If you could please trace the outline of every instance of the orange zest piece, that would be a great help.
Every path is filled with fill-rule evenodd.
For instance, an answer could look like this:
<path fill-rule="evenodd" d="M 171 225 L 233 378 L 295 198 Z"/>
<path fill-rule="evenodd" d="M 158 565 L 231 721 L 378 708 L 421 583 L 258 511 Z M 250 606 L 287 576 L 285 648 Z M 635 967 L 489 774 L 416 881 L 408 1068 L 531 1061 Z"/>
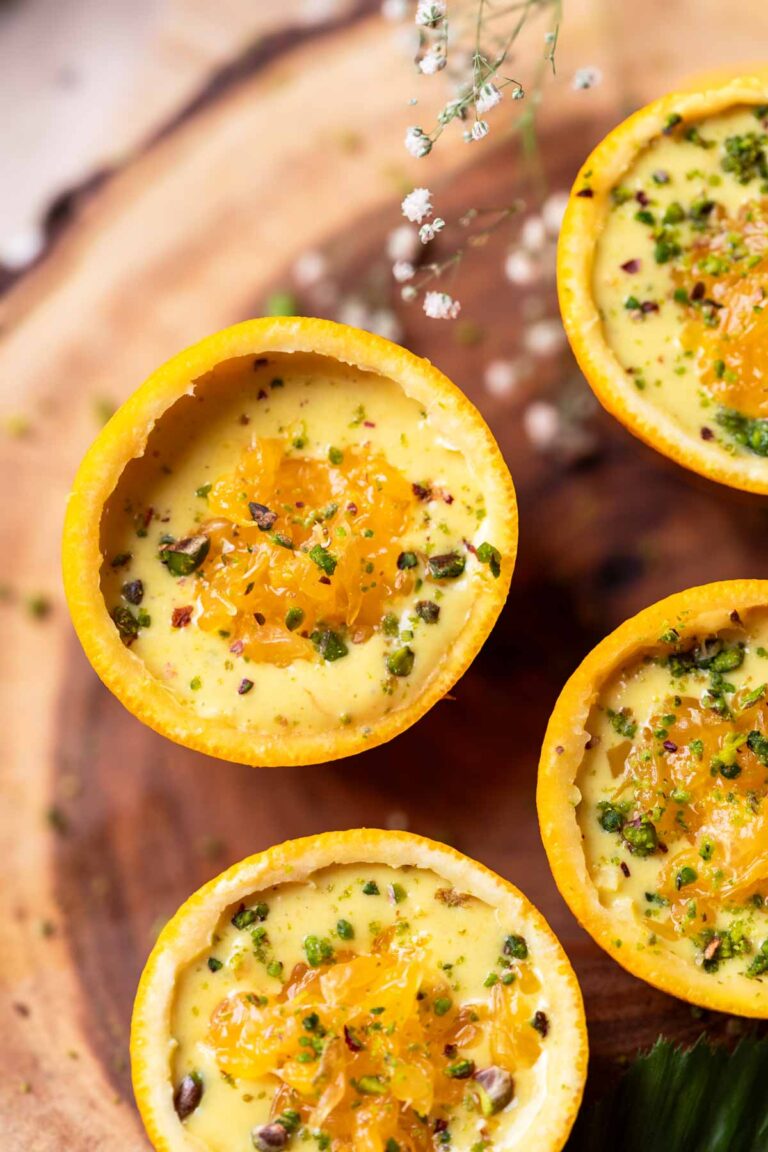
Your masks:
<path fill-rule="evenodd" d="M 367 639 L 380 624 L 389 600 L 411 590 L 414 579 L 397 565 L 401 539 L 418 504 L 409 482 L 380 455 L 358 447 L 334 454 L 333 461 L 290 454 L 289 445 L 278 439 L 260 439 L 243 454 L 233 473 L 220 478 L 212 487 L 207 500 L 214 518 L 201 527 L 210 540 L 210 551 L 200 572 L 199 595 L 202 610 L 196 620 L 201 629 L 226 633 L 237 654 L 285 666 L 297 659 L 313 659 L 312 633 L 319 629 L 343 629 L 355 643 Z"/>

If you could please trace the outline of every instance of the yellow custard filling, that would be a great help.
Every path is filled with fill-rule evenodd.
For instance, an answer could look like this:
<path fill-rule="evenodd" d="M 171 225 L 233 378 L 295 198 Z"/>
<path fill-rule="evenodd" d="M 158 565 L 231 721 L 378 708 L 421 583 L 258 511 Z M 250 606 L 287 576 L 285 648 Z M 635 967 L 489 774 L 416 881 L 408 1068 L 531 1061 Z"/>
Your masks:
<path fill-rule="evenodd" d="M 594 258 L 593 289 L 607 340 L 635 388 L 652 398 L 690 438 L 716 442 L 728 453 L 768 457 L 768 121 L 768 107 L 738 107 L 695 123 L 671 114 L 662 133 L 641 152 L 613 192 Z"/>
<path fill-rule="evenodd" d="M 225 911 L 213 933 L 210 947 L 180 974 L 171 1013 L 172 1069 L 176 1110 L 188 1131 L 212 1152 L 238 1152 L 303 1147 L 345 1152 L 423 1152 L 445 1145 L 460 1150 L 506 1148 L 532 1133 L 546 1098 L 547 1036 L 558 1029 L 534 950 L 515 924 L 501 923 L 500 913 L 475 897 L 455 890 L 429 869 L 379 865 L 333 865 L 300 882 L 278 884 Z"/>
<path fill-rule="evenodd" d="M 588 870 L 601 902 L 614 918 L 616 941 L 627 947 L 673 952 L 723 982 L 759 981 L 768 971 L 768 614 L 763 609 L 733 615 L 729 628 L 682 643 L 674 629 L 660 638 L 658 648 L 638 657 L 604 686 L 589 718 L 587 746 L 576 782 L 580 796 L 577 812 Z"/>
<path fill-rule="evenodd" d="M 321 731 L 373 720 L 406 703 L 427 684 L 467 622 L 474 605 L 499 576 L 505 560 L 492 543 L 494 527 L 474 465 L 442 429 L 440 401 L 429 411 L 390 380 L 310 354 L 273 354 L 265 358 L 240 357 L 220 364 L 151 431 L 143 455 L 129 464 L 105 510 L 101 527 L 102 595 L 123 640 L 168 690 L 203 716 L 229 716 L 245 727 Z"/>

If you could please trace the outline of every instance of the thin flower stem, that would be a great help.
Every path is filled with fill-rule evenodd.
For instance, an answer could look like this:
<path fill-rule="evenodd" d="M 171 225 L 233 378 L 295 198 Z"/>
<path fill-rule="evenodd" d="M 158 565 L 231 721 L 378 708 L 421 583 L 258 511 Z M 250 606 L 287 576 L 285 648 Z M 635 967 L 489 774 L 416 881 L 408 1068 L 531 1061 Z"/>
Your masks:
<path fill-rule="evenodd" d="M 481 59 L 481 43 L 483 24 L 483 16 L 485 4 L 485 0 L 479 0 L 476 25 L 475 44 L 475 50 L 473 56 L 473 94 L 478 92 L 480 85 L 478 82 L 478 65 Z M 478 114 L 475 106 L 474 114 L 477 121 Z"/>
<path fill-rule="evenodd" d="M 538 7 L 543 10 L 551 4 L 552 0 L 518 0 L 518 2 L 508 5 L 502 8 L 489 12 L 485 19 L 487 23 L 510 15 L 523 9 L 529 9 L 534 7 Z"/>
<path fill-rule="evenodd" d="M 406 134 L 406 146 L 413 156 L 427 156 L 452 120 L 464 122 L 464 139 L 471 144 L 482 140 L 492 128 L 485 116 L 498 107 L 509 108 L 509 99 L 502 104 L 502 91 L 510 89 L 512 105 L 524 99 L 524 106 L 512 119 L 511 130 L 519 133 L 526 164 L 528 188 L 543 198 L 547 183 L 538 144 L 537 123 L 539 106 L 547 74 L 556 72 L 556 54 L 564 0 L 451 0 L 447 5 L 441 0 L 419 0 L 417 15 L 420 43 L 418 63 L 422 73 L 434 73 L 436 53 L 441 60 L 440 68 L 454 85 L 454 95 L 443 107 L 430 131 L 413 125 Z M 525 209 L 525 202 L 518 200 L 503 208 L 471 209 L 457 221 L 468 232 L 460 245 L 447 257 L 424 265 L 414 274 L 409 262 L 394 269 L 404 300 L 415 300 L 425 287 L 446 274 L 456 274 L 470 248 L 480 247 L 514 214 Z M 530 91 L 525 91 L 522 82 L 508 75 L 504 65 L 514 50 L 517 60 L 518 42 L 527 28 L 539 17 L 544 17 L 544 47 L 535 52 L 526 81 Z M 461 304 L 439 290 L 425 293 L 424 310 L 430 317 L 455 319 Z M 420 227 L 421 243 L 431 243 L 436 233 L 444 228 L 444 220 L 436 218 Z M 451 63 L 448 67 L 448 14 L 451 20 Z"/>
<path fill-rule="evenodd" d="M 500 71 L 517 41 L 532 18 L 548 11 L 552 13 L 550 31 L 547 35 L 548 51 L 543 58 L 555 73 L 555 53 L 562 10 L 562 0 L 517 0 L 500 8 L 494 8 L 493 0 L 473 0 L 474 14 L 472 31 L 469 74 L 463 85 L 460 76 L 452 72 L 457 89 L 457 96 L 445 106 L 432 130 L 424 133 L 432 149 L 452 119 L 465 120 L 470 113 L 474 124 L 478 125 L 482 115 L 477 106 L 479 96 L 484 87 L 495 85 L 497 90 L 514 84 L 514 100 L 524 97 L 523 84 L 507 76 L 499 86 Z M 447 59 L 448 21 L 447 15 L 439 26 L 430 30 L 420 29 L 422 48 L 429 49 L 430 35 L 432 44 L 440 44 Z M 467 27 L 465 20 L 470 11 L 456 1 L 453 11 L 453 51 L 467 39 Z M 503 18 L 516 17 L 511 28 L 504 36 L 491 31 L 488 25 Z M 543 79 L 543 69 L 537 68 L 530 102 L 536 102 L 538 88 Z M 524 128 L 530 128 L 530 117 L 521 114 Z"/>
<path fill-rule="evenodd" d="M 468 249 L 482 246 L 487 240 L 494 233 L 514 215 L 525 210 L 526 204 L 522 199 L 518 199 L 502 208 L 471 209 L 460 218 L 459 224 L 466 228 L 476 219 L 482 216 L 496 216 L 495 220 L 472 234 L 449 256 L 439 262 L 434 262 L 423 266 L 417 276 L 410 282 L 410 286 L 418 292 L 433 281 L 441 277 L 452 267 L 455 272 L 466 255 Z"/>

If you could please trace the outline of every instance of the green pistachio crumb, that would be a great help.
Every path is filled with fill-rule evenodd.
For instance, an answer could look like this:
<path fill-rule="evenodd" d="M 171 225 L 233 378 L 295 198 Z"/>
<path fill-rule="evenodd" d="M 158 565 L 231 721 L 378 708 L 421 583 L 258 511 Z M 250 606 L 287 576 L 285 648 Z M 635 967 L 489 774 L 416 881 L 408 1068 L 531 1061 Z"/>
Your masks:
<path fill-rule="evenodd" d="M 304 609 L 294 606 L 288 609 L 285 618 L 285 626 L 290 631 L 294 631 L 300 627 L 304 620 L 305 616 Z"/>
<path fill-rule="evenodd" d="M 407 677 L 412 672 L 415 659 L 415 652 L 407 645 L 406 645 L 395 650 L 388 655 L 386 661 L 386 665 L 388 670 L 392 675 L 400 677 Z"/>

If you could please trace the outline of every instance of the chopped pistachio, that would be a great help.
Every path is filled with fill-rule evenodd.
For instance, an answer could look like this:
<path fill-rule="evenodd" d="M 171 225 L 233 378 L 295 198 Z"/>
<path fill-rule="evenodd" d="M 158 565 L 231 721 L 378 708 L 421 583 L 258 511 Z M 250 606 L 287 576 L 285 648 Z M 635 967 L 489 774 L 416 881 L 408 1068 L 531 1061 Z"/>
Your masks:
<path fill-rule="evenodd" d="M 327 576 L 333 576 L 338 563 L 337 558 L 322 545 L 316 544 L 309 550 L 309 557 Z"/>
<path fill-rule="evenodd" d="M 332 662 L 348 655 L 348 648 L 341 636 L 332 630 L 314 631 L 310 637 L 316 649 L 326 662 Z"/>
<path fill-rule="evenodd" d="M 478 547 L 476 551 L 477 559 L 482 563 L 488 565 L 494 578 L 498 578 L 501 573 L 501 554 L 497 548 L 487 542 L 483 542 Z"/>
<path fill-rule="evenodd" d="M 277 513 L 262 504 L 253 501 L 248 504 L 249 511 L 252 519 L 261 532 L 265 532 L 272 529 L 277 519 Z"/>
<path fill-rule="evenodd" d="M 123 606 L 118 606 L 112 610 L 111 616 L 116 626 L 121 639 L 126 646 L 130 646 L 139 634 L 139 624 L 138 620 L 128 608 Z"/>
<path fill-rule="evenodd" d="M 290 631 L 294 631 L 300 627 L 304 620 L 305 616 L 304 609 L 294 606 L 288 609 L 285 618 L 285 626 Z"/>
<path fill-rule="evenodd" d="M 510 934 L 505 939 L 503 947 L 504 954 L 520 960 L 526 960 L 529 955 L 527 943 L 523 936 L 515 934 Z"/>
<path fill-rule="evenodd" d="M 514 1083 L 511 1075 L 507 1070 L 491 1064 L 488 1068 L 478 1070 L 475 1074 L 474 1078 L 478 1093 L 481 1112 L 486 1118 L 494 1115 L 507 1106 L 512 1100 L 514 1093 Z"/>
<path fill-rule="evenodd" d="M 313 934 L 305 936 L 303 943 L 304 949 L 308 962 L 311 967 L 318 967 L 325 963 L 329 962 L 333 959 L 334 951 L 330 941 Z"/>
<path fill-rule="evenodd" d="M 658 835 L 654 824 L 650 821 L 643 819 L 635 819 L 624 824 L 622 834 L 631 852 L 640 857 L 650 856 L 658 850 Z"/>
<path fill-rule="evenodd" d="M 203 1080 L 197 1071 L 193 1071 L 181 1080 L 174 1094 L 174 1108 L 180 1120 L 185 1120 L 196 1110 L 200 1103 L 204 1092 Z"/>
<path fill-rule="evenodd" d="M 424 622 L 432 625 L 438 621 L 440 613 L 440 607 L 433 601 L 424 600 L 416 602 L 415 610 L 418 617 Z"/>
<path fill-rule="evenodd" d="M 123 583 L 121 590 L 121 594 L 126 601 L 132 605 L 137 606 L 141 604 L 144 596 L 144 587 L 143 582 L 139 579 Z"/>
<path fill-rule="evenodd" d="M 164 546 L 160 552 L 160 559 L 166 566 L 171 574 L 178 577 L 189 575 L 203 563 L 210 549 L 210 539 L 205 535 L 200 535 L 185 538 L 177 542 Z"/>
<path fill-rule="evenodd" d="M 388 670 L 392 675 L 400 677 L 407 677 L 412 672 L 415 659 L 415 653 L 407 644 L 393 651 L 387 656 L 386 665 Z"/>
<path fill-rule="evenodd" d="M 259 903 L 252 907 L 247 907 L 242 903 L 231 919 L 232 926 L 240 930 L 245 929 L 258 922 L 262 922 L 267 919 L 269 912 L 269 906 L 265 903 Z"/>
<path fill-rule="evenodd" d="M 368 1095 L 382 1095 L 386 1093 L 387 1089 L 387 1082 L 383 1077 L 372 1075 L 367 1075 L 359 1078 L 356 1082 L 357 1089 L 360 1093 Z"/>
<path fill-rule="evenodd" d="M 466 561 L 465 557 L 455 550 L 445 554 L 430 557 L 427 562 L 430 574 L 436 580 L 457 578 L 464 572 Z"/>
<path fill-rule="evenodd" d="M 452 1079 L 467 1079 L 472 1077 L 475 1068 L 473 1060 L 463 1058 L 449 1064 L 445 1069 L 445 1074 Z"/>
<path fill-rule="evenodd" d="M 698 874 L 695 869 L 689 866 L 685 866 L 677 872 L 675 882 L 675 886 L 678 891 L 687 886 L 695 882 L 698 878 Z"/>

